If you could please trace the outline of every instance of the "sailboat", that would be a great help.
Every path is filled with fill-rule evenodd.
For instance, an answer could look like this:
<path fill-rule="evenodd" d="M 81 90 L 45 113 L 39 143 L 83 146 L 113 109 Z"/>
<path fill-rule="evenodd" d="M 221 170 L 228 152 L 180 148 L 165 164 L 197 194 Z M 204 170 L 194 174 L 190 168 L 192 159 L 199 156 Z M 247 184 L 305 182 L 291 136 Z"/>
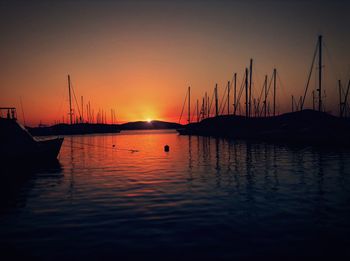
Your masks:
<path fill-rule="evenodd" d="M 245 69 L 245 75 L 243 79 L 239 98 L 245 89 L 245 115 L 236 115 L 235 111 L 237 102 L 236 98 L 234 98 L 234 112 L 231 116 L 229 112 L 225 115 L 218 115 L 217 85 L 214 90 L 215 106 L 215 117 L 211 117 L 210 113 L 207 113 L 206 96 L 203 100 L 203 115 L 202 120 L 195 123 L 190 123 L 190 89 L 188 89 L 184 104 L 188 101 L 188 124 L 178 131 L 180 135 L 195 135 L 225 137 L 240 139 L 297 144 L 324 145 L 331 146 L 335 145 L 339 147 L 343 146 L 350 147 L 350 139 L 348 134 L 350 130 L 350 122 L 346 119 L 342 117 L 347 107 L 347 99 L 350 87 L 350 79 L 344 100 L 341 99 L 342 88 L 340 84 L 340 118 L 329 114 L 324 111 L 324 103 L 322 99 L 323 92 L 322 85 L 322 34 L 318 38 L 316 49 L 314 53 L 312 64 L 304 94 L 300 99 L 298 106 L 300 110 L 294 112 L 294 96 L 293 99 L 293 107 L 292 112 L 276 115 L 276 78 L 277 72 L 275 67 L 272 74 L 273 92 L 273 111 L 272 116 L 267 116 L 269 104 L 267 102 L 268 88 L 266 75 L 264 86 L 265 97 L 263 101 L 264 109 L 252 117 L 251 109 L 252 101 L 251 97 L 252 69 L 252 58 L 250 61 L 250 67 Z M 316 98 L 313 92 L 313 110 L 304 108 L 306 98 L 314 65 L 318 54 L 318 87 L 316 91 L 318 92 L 318 110 L 315 110 L 315 102 Z M 183 105 L 180 120 L 184 109 Z M 264 111 L 265 117 L 260 113 Z M 234 91 L 234 97 L 236 96 L 236 91 Z"/>
<path fill-rule="evenodd" d="M 0 162 L 4 163 L 9 162 L 14 162 L 17 164 L 21 164 L 24 162 L 34 163 L 46 162 L 49 160 L 56 160 L 64 139 L 59 137 L 55 138 L 38 139 L 34 137 L 17 121 L 16 112 L 16 108 L 0 108 L 0 111 L 7 111 L 5 118 L 0 115 Z"/>

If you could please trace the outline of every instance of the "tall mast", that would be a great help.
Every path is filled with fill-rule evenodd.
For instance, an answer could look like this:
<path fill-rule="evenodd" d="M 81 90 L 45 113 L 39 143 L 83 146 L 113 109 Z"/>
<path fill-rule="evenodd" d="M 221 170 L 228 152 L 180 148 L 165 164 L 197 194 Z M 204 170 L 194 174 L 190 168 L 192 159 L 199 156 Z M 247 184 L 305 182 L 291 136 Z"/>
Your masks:
<path fill-rule="evenodd" d="M 347 102 L 350 86 L 350 81 L 349 79 L 345 95 L 344 100 L 342 107 L 342 115 L 345 115 L 346 118 L 347 114 Z"/>
<path fill-rule="evenodd" d="M 207 111 L 208 109 L 207 114 L 208 119 L 210 116 L 210 108 L 211 110 L 210 105 L 209 98 L 210 100 L 209 95 L 207 95 L 207 105 L 208 103 L 207 109 Z"/>
<path fill-rule="evenodd" d="M 81 120 L 82 124 L 84 120 L 84 110 L 83 112 L 84 108 L 83 101 L 83 96 L 81 96 L 81 105 L 82 111 Z"/>
<path fill-rule="evenodd" d="M 264 86 L 265 84 L 264 88 L 265 86 L 264 90 L 265 92 L 264 103 L 264 115 L 266 118 L 267 114 L 267 77 L 269 76 L 265 75 L 265 79 Z"/>
<path fill-rule="evenodd" d="M 199 102 L 197 98 L 196 108 L 197 112 L 197 122 L 199 122 Z"/>
<path fill-rule="evenodd" d="M 208 110 L 209 104 L 208 106 L 207 92 L 205 92 L 204 101 L 204 111 L 205 113 L 203 114 L 205 119 L 206 117 L 207 119 L 207 115 L 209 118 Z"/>
<path fill-rule="evenodd" d="M 319 94 L 319 111 L 323 110 L 322 109 L 322 35 L 319 35 L 318 39 L 319 47 L 319 86 L 318 90 Z"/>
<path fill-rule="evenodd" d="M 341 84 L 341 80 L 338 80 L 339 96 L 339 116 L 342 117 L 342 95 Z"/>
<path fill-rule="evenodd" d="M 111 121 L 110 119 L 110 124 L 113 124 L 114 123 L 113 118 L 113 109 L 111 109 L 111 119 L 110 117 Z"/>
<path fill-rule="evenodd" d="M 91 107 L 90 100 L 88 103 L 88 111 L 89 119 L 89 123 L 92 123 L 93 119 L 92 121 L 92 116 Z"/>
<path fill-rule="evenodd" d="M 276 108 L 276 70 L 275 67 L 273 72 L 274 84 L 274 89 L 273 104 L 273 116 L 275 116 Z"/>
<path fill-rule="evenodd" d="M 246 68 L 245 77 L 245 84 L 246 100 L 246 115 L 247 119 L 249 117 L 248 112 L 248 68 Z"/>
<path fill-rule="evenodd" d="M 250 67 L 249 72 L 250 76 L 249 77 L 249 118 L 251 115 L 251 107 L 252 99 L 251 95 L 252 87 L 252 73 L 253 59 L 250 59 Z"/>
<path fill-rule="evenodd" d="M 70 75 L 68 75 L 68 81 L 69 97 L 69 109 L 70 121 L 71 126 L 73 122 L 72 121 L 72 111 L 71 96 L 71 88 Z"/>
<path fill-rule="evenodd" d="M 205 117 L 205 105 L 204 96 L 202 99 L 202 111 L 201 109 L 202 115 L 202 119 L 206 118 Z"/>
<path fill-rule="evenodd" d="M 292 100 L 292 112 L 294 112 L 294 96 L 293 95 L 291 96 Z"/>
<path fill-rule="evenodd" d="M 188 88 L 188 122 L 189 124 L 191 120 L 190 119 L 190 115 L 191 117 L 190 112 L 190 85 Z"/>
<path fill-rule="evenodd" d="M 237 75 L 235 72 L 234 77 L 234 115 L 236 115 L 236 106 L 237 108 L 236 99 L 236 83 Z"/>
<path fill-rule="evenodd" d="M 215 99 L 215 115 L 217 118 L 218 114 L 218 96 L 217 85 L 216 83 L 214 91 Z"/>
<path fill-rule="evenodd" d="M 230 113 L 230 81 L 228 81 L 228 85 L 227 89 L 228 87 L 227 96 L 227 106 L 228 116 Z"/>
<path fill-rule="evenodd" d="M 312 91 L 312 98 L 313 110 L 315 110 L 315 93 L 316 92 Z"/>

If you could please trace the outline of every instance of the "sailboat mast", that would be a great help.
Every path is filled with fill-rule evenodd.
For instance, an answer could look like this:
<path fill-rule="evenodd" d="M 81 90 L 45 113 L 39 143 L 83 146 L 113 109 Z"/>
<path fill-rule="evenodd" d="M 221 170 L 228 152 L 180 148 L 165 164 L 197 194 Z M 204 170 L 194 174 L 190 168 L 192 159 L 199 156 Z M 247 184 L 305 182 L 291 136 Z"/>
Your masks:
<path fill-rule="evenodd" d="M 269 76 L 265 75 L 264 88 L 265 86 L 264 91 L 265 92 L 264 99 L 264 115 L 266 118 L 267 114 L 267 77 Z"/>
<path fill-rule="evenodd" d="M 245 94 L 246 98 L 246 115 L 247 119 L 249 117 L 248 112 L 248 68 L 246 68 L 245 77 L 245 92 L 246 96 Z"/>
<path fill-rule="evenodd" d="M 319 45 L 319 86 L 318 90 L 319 94 L 319 111 L 323 110 L 322 109 L 322 35 L 319 35 L 318 39 Z"/>
<path fill-rule="evenodd" d="M 215 95 L 215 115 L 217 118 L 218 114 L 218 96 L 217 85 L 216 83 L 214 91 Z"/>
<path fill-rule="evenodd" d="M 342 115 L 346 117 L 347 117 L 347 102 L 350 86 L 350 80 L 349 80 L 346 91 L 343 104 L 342 107 Z"/>
<path fill-rule="evenodd" d="M 207 112 L 207 116 L 209 119 L 210 115 L 210 110 L 211 108 L 210 103 L 210 99 L 208 94 L 207 96 L 207 105 L 208 103 L 207 110 L 208 110 Z"/>
<path fill-rule="evenodd" d="M 202 115 L 202 119 L 205 119 L 205 112 L 206 114 L 205 109 L 205 103 L 204 99 L 205 99 L 203 96 L 202 101 L 202 110 L 201 111 Z"/>
<path fill-rule="evenodd" d="M 237 75 L 235 72 L 234 77 L 234 115 L 236 115 L 236 106 L 237 108 L 236 99 L 236 83 Z"/>
<path fill-rule="evenodd" d="M 209 109 L 207 108 L 209 108 L 207 96 L 207 92 L 205 92 L 204 101 L 204 114 L 203 112 L 204 117 L 202 118 L 206 118 L 209 117 L 209 112 L 208 114 Z"/>
<path fill-rule="evenodd" d="M 190 85 L 188 88 L 188 123 L 192 122 L 191 121 L 190 116 L 191 116 L 190 111 L 190 99 L 191 101 L 190 96 Z"/>
<path fill-rule="evenodd" d="M 253 59 L 250 59 L 250 64 L 249 75 L 250 73 L 249 80 L 249 118 L 251 115 L 251 111 L 252 95 L 251 96 L 252 88 L 252 73 Z"/>
<path fill-rule="evenodd" d="M 199 122 L 199 102 L 197 98 L 196 108 L 197 118 L 197 122 Z"/>
<path fill-rule="evenodd" d="M 68 81 L 69 97 L 69 109 L 70 121 L 71 126 L 72 124 L 72 111 L 71 96 L 71 86 L 70 75 L 68 75 Z"/>
<path fill-rule="evenodd" d="M 275 116 L 276 108 L 276 70 L 275 67 L 273 72 L 274 78 L 274 89 L 273 104 L 273 116 Z"/>
<path fill-rule="evenodd" d="M 84 120 L 84 105 L 83 96 L 81 96 L 81 106 L 82 110 L 81 121 L 83 124 Z"/>
<path fill-rule="evenodd" d="M 227 89 L 228 87 L 227 92 L 227 111 L 229 116 L 230 112 L 230 81 L 228 81 L 228 85 Z"/>
<path fill-rule="evenodd" d="M 342 117 L 342 95 L 341 84 L 341 80 L 338 80 L 339 96 L 339 116 Z"/>

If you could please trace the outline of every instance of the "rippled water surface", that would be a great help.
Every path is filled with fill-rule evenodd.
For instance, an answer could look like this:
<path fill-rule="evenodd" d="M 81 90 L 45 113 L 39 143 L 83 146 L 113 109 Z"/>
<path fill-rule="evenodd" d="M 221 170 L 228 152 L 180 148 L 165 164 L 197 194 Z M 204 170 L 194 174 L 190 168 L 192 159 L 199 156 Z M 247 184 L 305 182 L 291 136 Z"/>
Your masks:
<path fill-rule="evenodd" d="M 343 150 L 306 148 L 201 137 L 178 136 L 174 131 L 131 131 L 118 134 L 103 135 L 66 136 L 57 165 L 21 171 L 28 176 L 13 184 L 6 183 L 2 185 L 0 215 L 0 241 L 3 253 L 48 260 L 59 259 L 103 258 L 110 257 L 122 260 L 132 258 L 143 260 L 147 258 L 173 259 L 206 259 L 210 260 L 265 256 L 273 257 L 320 256 L 350 256 L 350 150 Z M 164 152 L 163 148 L 166 143 L 170 146 L 170 152 Z"/>

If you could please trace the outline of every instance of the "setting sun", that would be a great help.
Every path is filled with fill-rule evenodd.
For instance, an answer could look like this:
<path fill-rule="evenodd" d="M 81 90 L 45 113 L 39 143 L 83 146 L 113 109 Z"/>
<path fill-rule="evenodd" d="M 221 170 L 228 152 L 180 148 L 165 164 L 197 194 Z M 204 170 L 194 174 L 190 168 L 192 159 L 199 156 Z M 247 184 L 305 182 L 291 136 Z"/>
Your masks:
<path fill-rule="evenodd" d="M 149 117 L 146 121 L 149 123 L 153 122 L 152 121 Z"/>

